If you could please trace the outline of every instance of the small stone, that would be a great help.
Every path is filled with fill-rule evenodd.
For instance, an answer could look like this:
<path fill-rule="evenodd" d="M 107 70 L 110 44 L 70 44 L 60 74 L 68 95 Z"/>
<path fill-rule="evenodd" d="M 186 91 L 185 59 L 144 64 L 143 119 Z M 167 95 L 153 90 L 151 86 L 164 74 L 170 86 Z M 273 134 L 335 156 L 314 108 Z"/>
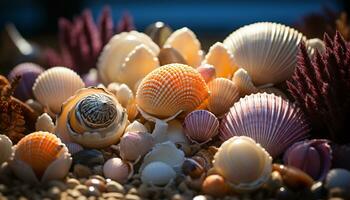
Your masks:
<path fill-rule="evenodd" d="M 84 196 L 79 196 L 79 197 L 75 199 L 77 200 L 86 200 L 88 199 Z"/>
<path fill-rule="evenodd" d="M 107 193 L 103 193 L 102 196 L 104 198 L 113 198 L 120 199 L 124 199 L 124 195 L 120 193 L 114 192 L 111 192 Z"/>
<path fill-rule="evenodd" d="M 125 199 L 128 200 L 141 200 L 141 198 L 139 196 L 131 194 L 127 194 L 126 196 L 125 194 Z"/>
<path fill-rule="evenodd" d="M 350 193 L 349 191 L 342 188 L 338 188 L 340 187 L 336 188 L 333 188 L 329 190 L 328 194 L 329 198 L 334 198 L 334 197 L 346 199 L 350 199 Z"/>
<path fill-rule="evenodd" d="M 276 199 L 279 200 L 293 200 L 297 199 L 295 194 L 290 190 L 284 187 L 282 187 L 277 191 L 276 195 Z"/>
<path fill-rule="evenodd" d="M 142 184 L 141 180 L 137 179 L 134 179 L 131 183 L 133 186 L 137 187 L 141 185 Z"/>
<path fill-rule="evenodd" d="M 102 182 L 100 179 L 92 178 L 93 179 L 88 179 L 85 183 L 86 186 L 91 187 L 91 186 L 96 188 L 97 189 L 101 192 L 104 192 L 106 190 L 106 186 L 103 180 Z"/>
<path fill-rule="evenodd" d="M 130 194 L 138 195 L 138 190 L 137 189 L 133 187 L 134 188 L 130 188 L 127 193 Z"/>
<path fill-rule="evenodd" d="M 103 176 L 94 174 L 95 175 L 90 176 L 90 179 L 98 179 L 103 182 L 104 182 L 105 184 L 106 180 Z"/>
<path fill-rule="evenodd" d="M 121 194 L 125 193 L 125 190 L 123 186 L 117 182 L 113 181 L 109 181 L 108 183 L 107 181 L 106 187 L 106 191 L 109 192 L 114 192 L 123 193 Z"/>
<path fill-rule="evenodd" d="M 312 185 L 311 190 L 312 194 L 314 199 L 321 199 L 325 197 L 327 193 L 326 189 L 323 187 L 323 183 L 321 182 L 316 182 L 316 183 Z"/>
<path fill-rule="evenodd" d="M 48 192 L 47 196 L 52 199 L 59 199 L 60 197 L 60 195 L 61 191 L 59 187 L 55 186 L 53 187 L 51 187 Z"/>
<path fill-rule="evenodd" d="M 78 185 L 73 189 L 79 191 L 80 193 L 86 196 L 88 192 L 88 187 L 84 185 Z"/>
<path fill-rule="evenodd" d="M 80 183 L 77 179 L 71 178 L 72 179 L 68 179 L 66 182 L 66 186 L 67 184 L 68 188 L 72 189 L 76 187 L 78 185 L 80 185 Z"/>
<path fill-rule="evenodd" d="M 103 166 L 101 165 L 96 165 L 98 166 L 94 166 L 92 170 L 94 174 L 101 176 L 103 175 Z"/>
<path fill-rule="evenodd" d="M 59 187 L 60 190 L 63 191 L 67 189 L 67 185 L 63 182 L 58 180 L 51 180 L 53 181 L 49 181 L 47 185 L 49 188 L 52 187 Z"/>
<path fill-rule="evenodd" d="M 86 166 L 80 164 L 76 164 L 75 166 L 74 164 L 74 168 L 73 171 L 76 176 L 80 178 L 89 177 L 91 174 L 92 176 L 92 173 L 90 169 Z"/>
<path fill-rule="evenodd" d="M 79 164 L 84 165 L 91 168 L 98 165 L 103 165 L 105 160 L 104 159 L 103 154 L 99 151 L 95 149 L 88 149 L 77 152 L 73 156 L 72 154 L 73 159 L 73 163 L 74 165 Z"/>
<path fill-rule="evenodd" d="M 87 196 L 93 196 L 97 197 L 101 196 L 101 192 L 96 188 L 92 186 L 90 186 L 89 188 L 88 186 L 88 191 Z"/>
<path fill-rule="evenodd" d="M 81 194 L 78 190 L 74 190 L 70 189 L 66 191 L 68 194 L 69 195 L 72 197 L 76 198 L 82 195 Z"/>

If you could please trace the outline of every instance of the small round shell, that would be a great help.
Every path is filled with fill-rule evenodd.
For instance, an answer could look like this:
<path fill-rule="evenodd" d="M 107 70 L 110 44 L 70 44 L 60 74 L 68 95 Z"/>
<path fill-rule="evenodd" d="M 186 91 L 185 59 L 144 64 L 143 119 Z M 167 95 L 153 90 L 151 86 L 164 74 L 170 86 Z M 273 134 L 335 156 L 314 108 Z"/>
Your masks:
<path fill-rule="evenodd" d="M 1 167 L 1 164 L 9 160 L 11 157 L 13 153 L 12 145 L 12 141 L 5 135 L 0 134 L 0 165 Z"/>
<path fill-rule="evenodd" d="M 123 161 L 119 158 L 112 158 L 107 161 L 106 162 L 103 167 L 103 173 L 105 177 L 111 179 L 120 183 L 125 183 L 133 174 L 133 167 L 131 163 L 125 162 Z"/>
<path fill-rule="evenodd" d="M 33 86 L 33 93 L 36 98 L 42 105 L 47 106 L 48 109 L 56 114 L 60 112 L 61 106 L 63 103 L 65 101 L 71 96 L 79 89 L 85 87 L 84 83 L 78 74 L 70 69 L 63 67 L 53 67 L 43 72 L 36 80 Z"/>
<path fill-rule="evenodd" d="M 238 89 L 240 93 L 241 96 L 244 96 L 253 93 L 257 93 L 258 91 L 258 90 L 253 83 L 252 80 L 247 71 L 241 68 L 234 73 L 232 80 Z"/>
<path fill-rule="evenodd" d="M 143 183 L 149 184 L 157 186 L 164 186 L 166 185 L 176 177 L 176 172 L 172 169 L 173 168 L 165 163 L 156 161 L 148 164 L 145 167 L 142 171 L 141 175 L 141 179 Z"/>
<path fill-rule="evenodd" d="M 55 127 L 54 122 L 53 124 L 52 118 L 46 113 L 44 113 L 38 117 L 35 125 L 36 131 L 44 131 L 52 133 L 54 131 Z"/>
<path fill-rule="evenodd" d="M 215 174 L 214 175 L 210 175 L 204 179 L 202 186 L 202 192 L 205 194 L 210 195 L 216 197 L 222 197 L 227 195 L 230 191 L 230 187 L 229 185 L 222 176 Z"/>
<path fill-rule="evenodd" d="M 126 127 L 125 132 L 125 133 L 130 132 L 148 132 L 148 130 L 143 124 L 136 120 L 134 121 Z"/>
<path fill-rule="evenodd" d="M 209 64 L 203 64 L 197 68 L 196 69 L 202 76 L 204 79 L 206 83 L 208 83 L 214 79 L 215 77 L 216 79 L 216 71 L 215 67 Z"/>
<path fill-rule="evenodd" d="M 214 161 L 213 162 L 215 171 L 221 175 L 227 180 L 231 183 L 233 188 L 238 191 L 248 191 L 257 189 L 259 187 L 269 179 L 272 168 L 272 159 L 266 151 L 258 144 L 252 139 L 248 137 L 242 136 L 240 137 L 234 137 L 228 140 L 223 143 L 214 157 Z"/>
<path fill-rule="evenodd" d="M 193 142 L 200 143 L 204 143 L 210 141 L 213 137 L 217 135 L 218 133 L 219 122 L 215 115 L 208 111 L 204 110 L 196 110 L 187 115 L 184 121 L 184 128 L 186 136 Z"/>
<path fill-rule="evenodd" d="M 120 155 L 124 160 L 135 161 L 139 159 L 139 158 L 143 156 L 151 150 L 155 143 L 153 138 L 151 134 L 144 132 L 126 132 L 121 139 L 120 144 Z"/>

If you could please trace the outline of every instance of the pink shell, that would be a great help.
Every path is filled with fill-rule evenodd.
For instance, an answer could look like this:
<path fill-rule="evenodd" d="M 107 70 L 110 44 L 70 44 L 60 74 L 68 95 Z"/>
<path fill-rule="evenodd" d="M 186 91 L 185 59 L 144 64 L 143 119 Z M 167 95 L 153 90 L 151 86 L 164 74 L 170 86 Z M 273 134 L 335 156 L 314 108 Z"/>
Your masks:
<path fill-rule="evenodd" d="M 306 138 L 310 129 L 309 124 L 306 120 L 304 115 L 301 110 L 292 103 L 280 97 L 273 94 L 261 93 L 253 94 L 240 99 L 229 111 L 221 122 L 219 134 L 221 140 L 225 141 L 231 137 L 236 136 L 247 136 L 253 138 L 256 142 L 261 144 L 269 153 L 274 158 L 284 152 L 288 147 L 296 142 Z"/>
<path fill-rule="evenodd" d="M 184 128 L 185 134 L 192 142 L 199 143 L 203 143 L 207 142 L 212 139 L 212 138 L 218 134 L 219 122 L 215 115 L 212 113 L 206 110 L 197 110 L 192 112 L 187 115 L 184 121 Z"/>

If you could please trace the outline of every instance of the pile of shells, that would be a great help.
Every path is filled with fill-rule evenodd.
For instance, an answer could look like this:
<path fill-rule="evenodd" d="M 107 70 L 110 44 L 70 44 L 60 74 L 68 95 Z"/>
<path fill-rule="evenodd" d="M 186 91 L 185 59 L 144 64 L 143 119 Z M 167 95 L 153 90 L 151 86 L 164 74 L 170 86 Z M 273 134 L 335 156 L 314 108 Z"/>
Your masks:
<path fill-rule="evenodd" d="M 80 75 L 67 67 L 57 66 L 45 70 L 36 64 L 26 63 L 16 66 L 10 74 L 9 79 L 22 76 L 15 92 L 8 92 L 9 82 L 3 78 L 0 82 L 2 109 L 9 106 L 9 99 L 17 97 L 16 101 L 26 105 L 38 115 L 32 129 L 27 128 L 19 141 L 13 141 L 0 131 L 0 199 L 142 199 L 193 199 L 197 200 L 214 199 L 350 199 L 350 170 L 332 167 L 333 152 L 330 140 L 309 138 L 311 127 L 308 118 L 278 85 L 291 77 L 296 65 L 298 45 L 303 42 L 307 43 L 310 56 L 324 44 L 315 45 L 299 32 L 284 25 L 273 23 L 257 23 L 245 26 L 235 31 L 222 42 L 216 42 L 205 54 L 195 33 L 185 27 L 173 32 L 169 26 L 158 22 L 147 28 L 147 34 L 135 31 L 119 33 L 113 36 L 103 49 L 96 64 L 100 84 L 96 87 L 86 87 Z M 349 152 L 349 147 L 343 146 L 339 151 Z M 11 113 L 0 113 L 2 117 L 8 117 Z"/>

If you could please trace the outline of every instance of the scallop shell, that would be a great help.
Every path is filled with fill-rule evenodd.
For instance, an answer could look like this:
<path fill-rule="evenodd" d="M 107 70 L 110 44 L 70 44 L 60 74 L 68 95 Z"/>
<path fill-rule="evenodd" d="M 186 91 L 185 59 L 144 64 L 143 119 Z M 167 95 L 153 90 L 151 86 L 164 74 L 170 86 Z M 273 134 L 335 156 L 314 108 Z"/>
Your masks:
<path fill-rule="evenodd" d="M 201 46 L 200 42 L 192 31 L 186 27 L 179 29 L 172 33 L 169 37 L 164 44 L 163 48 L 171 47 L 177 50 L 183 57 L 186 61 L 188 65 L 194 67 L 198 67 L 200 64 L 202 60 L 203 56 L 203 51 L 201 50 Z"/>
<path fill-rule="evenodd" d="M 70 98 L 63 104 L 61 113 L 59 113 L 57 120 L 57 126 L 55 131 L 58 136 L 65 141 L 73 141 L 85 147 L 92 148 L 102 148 L 107 147 L 118 142 L 118 141 L 124 132 L 127 122 L 127 115 L 125 110 L 118 102 L 115 96 L 111 93 L 102 88 L 92 88 L 84 88 L 77 91 L 75 95 Z"/>
<path fill-rule="evenodd" d="M 208 87 L 210 92 L 210 96 L 208 99 L 208 104 L 207 106 L 209 110 L 210 111 L 217 116 L 220 116 L 224 114 L 229 111 L 229 110 L 233 105 L 239 98 L 240 97 L 238 89 L 234 83 L 228 79 L 224 78 L 216 78 L 208 84 Z"/>
<path fill-rule="evenodd" d="M 12 141 L 5 135 L 0 134 L 0 166 L 5 162 L 9 160 L 11 157 L 13 153 L 12 145 Z"/>
<path fill-rule="evenodd" d="M 53 124 L 52 118 L 46 113 L 44 113 L 38 117 L 36 122 L 35 127 L 36 131 L 44 131 L 52 133 L 54 131 L 55 127 L 54 122 Z"/>
<path fill-rule="evenodd" d="M 258 90 L 253 83 L 253 82 L 247 71 L 241 68 L 234 73 L 232 80 L 236 86 L 238 88 L 241 95 L 242 96 L 249 95 L 247 94 L 257 93 L 258 91 Z"/>
<path fill-rule="evenodd" d="M 265 22 L 256 23 L 245 26 L 235 31 L 224 40 L 224 44 L 232 53 L 236 63 L 240 67 L 244 68 L 252 78 L 255 85 L 259 86 L 264 84 L 271 83 L 276 84 L 284 81 L 291 77 L 296 66 L 298 46 L 301 42 L 306 42 L 306 37 L 301 33 L 292 28 L 281 24 Z"/>
<path fill-rule="evenodd" d="M 215 67 L 209 64 L 203 64 L 197 68 L 196 69 L 202 76 L 207 84 L 209 82 L 212 81 L 215 77 L 216 79 L 216 71 Z"/>
<path fill-rule="evenodd" d="M 268 88 L 263 88 L 259 89 L 259 92 L 262 93 L 266 92 L 266 93 L 270 94 L 274 94 L 274 95 L 282 97 L 282 98 L 287 100 L 288 99 L 286 95 L 287 94 L 282 93 L 284 92 L 279 89 L 275 87 L 266 87 Z"/>
<path fill-rule="evenodd" d="M 120 158 L 112 158 L 107 161 L 106 162 L 103 167 L 103 173 L 105 177 L 111 179 L 120 183 L 125 183 L 133 174 L 133 168 L 132 164 L 121 160 Z"/>
<path fill-rule="evenodd" d="M 250 137 L 260 144 L 269 152 L 272 157 L 276 157 L 286 150 L 290 145 L 307 137 L 307 134 L 309 130 L 309 124 L 306 120 L 303 112 L 292 103 L 284 99 L 273 94 L 261 93 L 253 94 L 240 99 L 230 110 L 221 122 L 219 137 L 224 141 L 233 136 L 240 136 L 242 135 Z"/>
<path fill-rule="evenodd" d="M 220 147 L 217 153 L 215 154 L 213 163 L 215 171 L 221 175 L 230 182 L 233 188 L 238 191 L 246 191 L 255 190 L 263 184 L 269 179 L 272 169 L 272 159 L 268 153 L 258 144 L 252 139 L 244 136 L 231 138 L 223 143 Z"/>
<path fill-rule="evenodd" d="M 136 120 L 134 121 L 127 126 L 125 130 L 125 133 L 130 132 L 148 132 L 148 130 L 143 124 Z"/>
<path fill-rule="evenodd" d="M 176 172 L 172 169 L 173 168 L 165 163 L 156 161 L 150 163 L 146 165 L 141 174 L 141 179 L 143 183 L 149 184 L 157 186 L 164 186 L 166 185 L 174 179 L 176 178 Z"/>
<path fill-rule="evenodd" d="M 112 82 L 125 83 L 132 89 L 136 83 L 150 72 L 159 66 L 159 62 L 157 56 L 159 52 L 159 47 L 145 34 L 135 31 L 125 32 L 113 36 L 104 48 L 98 60 L 97 67 L 101 81 L 106 85 Z"/>
<path fill-rule="evenodd" d="M 151 115 L 154 115 L 161 118 L 172 116 L 181 111 L 186 112 L 190 112 L 200 106 L 209 95 L 207 86 L 204 80 L 196 70 L 189 66 L 181 64 L 170 64 L 158 68 L 150 73 L 143 79 L 138 88 L 136 95 L 136 101 L 138 105 L 142 110 Z"/>
<path fill-rule="evenodd" d="M 61 108 L 62 103 L 68 99 L 71 96 L 79 89 L 85 87 L 84 83 L 78 74 L 70 69 L 63 67 L 53 67 L 43 72 L 36 80 L 33 86 L 33 93 L 36 98 L 42 105 L 47 106 L 49 110 L 55 113 L 59 113 Z"/>
<path fill-rule="evenodd" d="M 184 128 L 186 136 L 193 142 L 198 143 L 204 143 L 209 141 L 215 136 L 218 134 L 219 122 L 215 115 L 208 111 L 204 110 L 196 110 L 187 115 L 184 121 Z"/>
<path fill-rule="evenodd" d="M 326 48 L 324 42 L 321 40 L 317 38 L 315 38 L 307 40 L 306 45 L 307 47 L 318 50 L 319 53 L 321 53 L 325 52 Z"/>
<path fill-rule="evenodd" d="M 237 67 L 235 63 L 234 64 L 233 56 L 229 50 L 222 44 L 222 43 L 218 42 L 211 46 L 209 50 L 209 51 L 205 57 L 203 62 L 214 66 L 216 70 L 216 76 L 219 77 L 227 78 L 231 78 L 233 74 L 237 69 Z"/>
<path fill-rule="evenodd" d="M 153 138 L 151 134 L 144 132 L 126 132 L 121 139 L 120 144 L 120 155 L 124 160 L 135 161 L 139 159 L 139 158 L 143 156 L 151 150 L 155 143 Z"/>

